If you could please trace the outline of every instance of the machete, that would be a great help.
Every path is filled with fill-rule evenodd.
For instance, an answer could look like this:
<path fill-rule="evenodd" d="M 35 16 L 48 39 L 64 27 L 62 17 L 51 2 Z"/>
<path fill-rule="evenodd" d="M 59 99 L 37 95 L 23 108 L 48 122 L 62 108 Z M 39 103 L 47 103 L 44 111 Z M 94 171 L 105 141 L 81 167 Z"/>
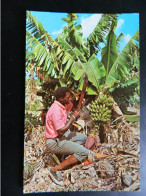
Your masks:
<path fill-rule="evenodd" d="M 79 109 L 81 107 L 82 103 L 85 93 L 88 81 L 88 76 L 85 72 L 85 75 L 83 87 L 80 97 L 78 107 Z"/>

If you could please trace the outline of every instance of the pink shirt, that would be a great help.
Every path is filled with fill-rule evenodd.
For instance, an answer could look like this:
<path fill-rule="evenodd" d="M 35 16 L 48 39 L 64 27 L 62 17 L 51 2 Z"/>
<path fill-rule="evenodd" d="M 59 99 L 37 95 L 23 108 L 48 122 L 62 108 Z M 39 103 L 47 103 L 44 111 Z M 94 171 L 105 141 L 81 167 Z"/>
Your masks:
<path fill-rule="evenodd" d="M 44 134 L 46 138 L 54 138 L 58 136 L 57 130 L 58 130 L 63 127 L 64 127 L 67 121 L 67 114 L 66 107 L 62 105 L 62 104 L 57 101 L 54 101 L 54 102 L 48 111 L 46 117 L 46 123 L 45 130 L 45 134 Z"/>

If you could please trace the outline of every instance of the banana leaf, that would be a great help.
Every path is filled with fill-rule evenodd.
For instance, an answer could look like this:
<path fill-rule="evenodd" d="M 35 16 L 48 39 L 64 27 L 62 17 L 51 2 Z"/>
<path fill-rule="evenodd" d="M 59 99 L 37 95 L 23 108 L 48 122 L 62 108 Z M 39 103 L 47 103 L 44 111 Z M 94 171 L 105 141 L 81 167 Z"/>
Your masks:
<path fill-rule="evenodd" d="M 44 28 L 42 23 L 37 21 L 35 16 L 32 16 L 30 11 L 27 11 L 27 17 L 26 26 L 27 30 L 31 30 L 31 34 L 41 43 L 43 44 L 47 38 L 48 37 L 44 34 L 46 34 L 46 30 Z"/>
<path fill-rule="evenodd" d="M 113 30 L 111 30 L 107 37 L 107 44 L 102 50 L 101 55 L 101 59 L 102 57 L 101 61 L 104 65 L 105 66 L 106 74 L 109 75 L 107 74 L 111 71 L 110 70 L 114 63 L 117 58 L 118 55 L 116 45 L 116 35 L 115 35 Z"/>
<path fill-rule="evenodd" d="M 118 15 L 116 14 L 102 14 L 100 19 L 93 31 L 88 37 L 87 40 L 87 45 L 90 45 L 91 48 L 94 47 L 94 50 L 90 50 L 90 55 L 91 55 L 95 52 L 95 48 L 98 48 L 100 51 L 100 46 L 98 45 L 102 42 L 104 43 L 105 36 L 109 33 L 111 26 L 112 21 L 116 20 Z"/>
<path fill-rule="evenodd" d="M 139 116 L 133 115 L 125 115 L 126 121 L 131 122 L 138 122 L 139 120 Z"/>
<path fill-rule="evenodd" d="M 113 81 L 120 80 L 120 82 L 124 82 L 126 77 L 129 73 L 131 67 L 130 66 L 130 59 L 129 55 L 131 48 L 135 43 L 134 44 L 134 39 L 137 39 L 139 34 L 139 30 L 138 30 L 126 45 L 122 51 L 118 56 L 111 68 L 108 75 L 107 76 L 105 84 L 108 85 L 112 83 Z"/>

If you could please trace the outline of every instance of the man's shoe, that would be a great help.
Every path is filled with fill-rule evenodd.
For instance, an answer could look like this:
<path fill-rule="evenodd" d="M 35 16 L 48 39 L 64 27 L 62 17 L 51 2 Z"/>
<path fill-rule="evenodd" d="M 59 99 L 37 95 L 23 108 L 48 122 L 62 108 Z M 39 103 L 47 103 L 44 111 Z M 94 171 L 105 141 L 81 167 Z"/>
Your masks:
<path fill-rule="evenodd" d="M 58 177 L 55 170 L 54 172 L 51 168 L 49 171 L 49 174 L 52 180 L 57 184 L 61 186 L 64 186 L 63 180 Z"/>

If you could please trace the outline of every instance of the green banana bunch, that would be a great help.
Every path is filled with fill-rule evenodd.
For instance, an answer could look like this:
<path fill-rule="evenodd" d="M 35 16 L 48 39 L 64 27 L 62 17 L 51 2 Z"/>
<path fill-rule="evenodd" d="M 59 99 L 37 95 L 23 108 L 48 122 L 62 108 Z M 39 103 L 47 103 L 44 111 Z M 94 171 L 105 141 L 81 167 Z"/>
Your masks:
<path fill-rule="evenodd" d="M 99 95 L 98 99 L 94 101 L 92 101 L 90 105 L 90 109 L 91 117 L 94 122 L 95 126 L 94 128 L 95 130 L 99 128 L 99 124 L 102 123 L 107 123 L 105 122 L 110 121 L 111 117 L 111 112 L 114 101 L 114 99 L 113 98 L 106 95 L 107 94 L 102 94 L 100 95 Z"/>

